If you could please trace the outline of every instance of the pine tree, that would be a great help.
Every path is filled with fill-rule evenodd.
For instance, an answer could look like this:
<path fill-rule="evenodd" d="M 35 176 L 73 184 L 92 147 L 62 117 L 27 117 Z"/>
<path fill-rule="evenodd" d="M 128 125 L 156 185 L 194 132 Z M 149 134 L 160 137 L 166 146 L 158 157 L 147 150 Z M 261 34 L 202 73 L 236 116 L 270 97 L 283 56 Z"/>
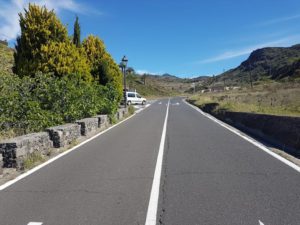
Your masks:
<path fill-rule="evenodd" d="M 80 25 L 78 20 L 78 16 L 76 16 L 76 19 L 74 25 L 73 43 L 75 45 L 77 46 L 75 47 L 80 47 L 81 43 L 80 38 L 81 33 L 80 29 Z"/>

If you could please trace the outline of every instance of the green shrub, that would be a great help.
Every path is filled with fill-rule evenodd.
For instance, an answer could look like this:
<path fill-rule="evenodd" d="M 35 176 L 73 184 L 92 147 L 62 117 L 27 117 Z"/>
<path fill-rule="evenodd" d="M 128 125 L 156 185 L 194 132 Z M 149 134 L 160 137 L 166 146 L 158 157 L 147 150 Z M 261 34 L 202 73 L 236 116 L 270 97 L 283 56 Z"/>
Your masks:
<path fill-rule="evenodd" d="M 40 131 L 47 127 L 70 122 L 83 118 L 93 116 L 97 114 L 105 114 L 114 115 L 118 107 L 118 94 L 116 89 L 110 83 L 106 86 L 102 86 L 97 83 L 86 82 L 82 80 L 80 76 L 76 75 L 70 75 L 60 78 L 50 74 L 45 74 L 37 73 L 34 78 L 26 76 L 22 78 L 13 75 L 5 74 L 0 74 L 0 131 L 12 131 L 17 135 Z"/>
<path fill-rule="evenodd" d="M 134 106 L 130 105 L 128 108 L 128 111 L 129 115 L 133 115 L 135 111 L 135 110 Z"/>

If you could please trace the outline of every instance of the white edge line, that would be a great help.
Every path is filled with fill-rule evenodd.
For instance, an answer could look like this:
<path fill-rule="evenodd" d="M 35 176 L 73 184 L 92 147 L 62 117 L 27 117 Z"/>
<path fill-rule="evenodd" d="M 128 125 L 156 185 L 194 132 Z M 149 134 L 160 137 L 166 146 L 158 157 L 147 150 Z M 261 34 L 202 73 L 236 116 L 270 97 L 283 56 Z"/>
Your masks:
<path fill-rule="evenodd" d="M 259 220 L 259 225 L 264 225 L 264 223 Z"/>
<path fill-rule="evenodd" d="M 147 213 L 145 224 L 146 225 L 154 225 L 156 224 L 157 216 L 157 212 L 159 196 L 160 187 L 160 183 L 162 166 L 164 150 L 165 141 L 167 125 L 168 115 L 169 111 L 170 99 L 168 101 L 165 119 L 163 128 L 161 138 L 156 164 L 151 191 L 149 203 Z"/>
<path fill-rule="evenodd" d="M 116 124 L 99 133 L 92 137 L 86 140 L 72 148 L 56 156 L 41 164 L 22 174 L 0 186 L 0 191 L 1 191 L 30 175 L 44 167 L 60 158 L 68 154 L 78 148 L 91 141 L 101 135 L 107 132 L 117 126 L 128 120 L 133 117 L 136 113 L 132 115 L 123 120 Z"/>
<path fill-rule="evenodd" d="M 40 222 L 30 222 L 26 225 L 42 225 L 44 223 Z"/>
<path fill-rule="evenodd" d="M 192 105 L 184 100 L 185 103 L 199 112 L 206 117 L 210 119 L 239 136 L 251 143 L 262 150 L 280 161 L 294 169 L 298 172 L 300 172 L 300 167 L 297 165 L 279 155 L 273 152 L 266 147 L 266 146 L 259 142 L 251 138 L 244 134 L 240 131 L 229 125 L 221 121 L 209 114 L 204 112 L 196 106 Z"/>

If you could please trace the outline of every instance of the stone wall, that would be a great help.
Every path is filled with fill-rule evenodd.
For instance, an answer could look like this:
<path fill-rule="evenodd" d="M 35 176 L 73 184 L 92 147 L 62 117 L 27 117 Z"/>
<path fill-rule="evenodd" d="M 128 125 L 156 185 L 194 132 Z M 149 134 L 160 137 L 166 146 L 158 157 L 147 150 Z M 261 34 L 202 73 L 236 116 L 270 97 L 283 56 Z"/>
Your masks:
<path fill-rule="evenodd" d="M 38 152 L 38 153 L 46 155 L 53 147 L 57 148 L 64 147 L 71 144 L 75 141 L 82 135 L 88 135 L 94 133 L 98 130 L 107 128 L 110 124 L 109 119 L 107 115 L 99 115 L 92 118 L 88 118 L 76 121 L 76 124 L 68 124 L 47 128 L 45 132 L 38 133 L 34 133 L 22 136 L 0 142 L 0 176 L 3 172 L 3 168 L 12 168 L 23 169 L 24 165 L 24 161 L 30 154 Z M 127 111 L 124 109 L 122 109 L 117 112 L 119 119 L 122 119 Z"/>
<path fill-rule="evenodd" d="M 98 115 L 93 118 L 96 118 L 98 119 L 98 128 L 102 128 L 101 129 L 108 127 L 106 126 L 109 126 L 109 120 L 107 115 Z"/>
<path fill-rule="evenodd" d="M 219 118 L 239 128 L 244 131 L 249 132 L 252 134 L 261 138 L 267 139 L 280 148 L 293 155 L 300 158 L 300 117 L 294 117 L 280 116 L 257 114 L 252 113 L 230 112 L 226 112 L 221 116 Z"/>
<path fill-rule="evenodd" d="M 116 117 L 115 115 L 116 119 L 121 120 L 123 119 L 128 112 L 128 109 L 126 108 L 122 108 L 118 109 L 118 111 L 116 113 Z"/>
<path fill-rule="evenodd" d="M 4 174 L 3 173 L 3 158 L 1 153 L 0 155 L 0 175 Z"/>
<path fill-rule="evenodd" d="M 21 169 L 23 168 L 24 160 L 28 155 L 37 152 L 46 155 L 53 146 L 52 141 L 51 141 L 47 132 L 42 132 L 40 133 L 34 133 L 22 136 L 5 141 L 0 143 L 0 151 L 3 157 L 3 166 L 7 168 L 12 168 L 10 167 Z"/>
<path fill-rule="evenodd" d="M 81 129 L 81 135 L 86 136 L 96 132 L 99 127 L 99 118 L 93 117 L 95 118 L 87 118 L 80 120 L 76 121 L 76 123 L 80 125 Z"/>
<path fill-rule="evenodd" d="M 65 146 L 70 144 L 78 139 L 81 135 L 81 126 L 78 124 L 67 124 L 63 125 L 49 128 L 46 129 L 50 136 L 50 138 L 53 142 L 53 146 L 56 148 L 65 147 Z"/>
<path fill-rule="evenodd" d="M 123 114 L 121 110 L 118 110 L 115 115 L 115 117 L 117 120 L 121 120 L 123 118 Z"/>

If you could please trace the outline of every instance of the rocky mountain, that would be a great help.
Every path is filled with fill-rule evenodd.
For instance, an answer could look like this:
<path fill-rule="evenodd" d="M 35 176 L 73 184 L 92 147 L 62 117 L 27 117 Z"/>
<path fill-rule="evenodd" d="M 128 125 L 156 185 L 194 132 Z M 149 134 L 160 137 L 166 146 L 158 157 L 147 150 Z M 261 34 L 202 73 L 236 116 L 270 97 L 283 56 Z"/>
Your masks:
<path fill-rule="evenodd" d="M 241 65 L 234 69 L 232 69 L 216 77 L 217 81 L 228 82 L 234 82 L 238 83 L 249 82 L 252 78 L 252 81 L 264 80 L 269 79 L 274 80 L 295 79 L 300 78 L 300 44 L 289 47 L 269 47 L 256 50 L 251 53 L 248 59 L 241 63 Z"/>

